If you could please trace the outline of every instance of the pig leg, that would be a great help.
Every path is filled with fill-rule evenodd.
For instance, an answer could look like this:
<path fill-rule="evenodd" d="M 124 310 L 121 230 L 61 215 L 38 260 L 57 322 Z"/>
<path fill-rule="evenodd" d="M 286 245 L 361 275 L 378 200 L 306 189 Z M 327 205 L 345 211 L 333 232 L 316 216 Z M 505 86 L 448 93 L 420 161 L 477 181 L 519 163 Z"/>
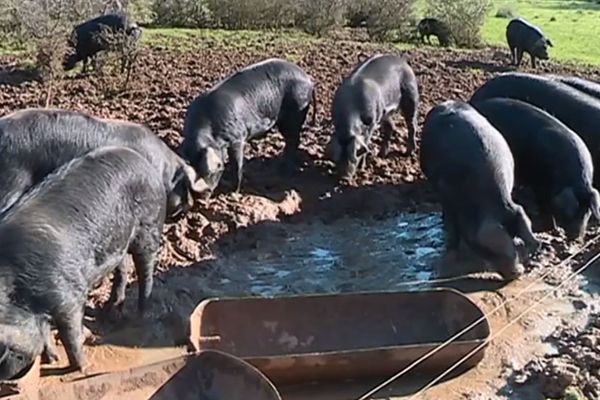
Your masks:
<path fill-rule="evenodd" d="M 535 56 L 531 55 L 531 60 L 532 68 L 536 69 L 534 68 L 536 68 L 536 60 Z"/>
<path fill-rule="evenodd" d="M 416 147 L 416 136 L 418 109 L 418 101 L 419 95 L 416 88 L 411 88 L 403 92 L 401 98 L 400 105 L 401 113 L 406 122 L 408 131 L 408 143 L 406 152 L 403 154 L 406 156 L 412 155 Z"/>
<path fill-rule="evenodd" d="M 510 55 L 511 63 L 512 65 L 516 65 L 516 47 L 510 47 Z"/>
<path fill-rule="evenodd" d="M 382 143 L 379 154 L 380 157 L 387 157 L 389 153 L 390 148 L 390 144 L 392 137 L 397 131 L 394 124 L 389 115 L 384 117 L 381 123 Z"/>
<path fill-rule="evenodd" d="M 86 361 L 83 346 L 83 325 L 84 309 L 79 305 L 85 303 L 85 298 L 80 299 L 77 306 L 67 310 L 61 310 L 59 315 L 53 316 L 59 332 L 59 336 L 65 348 L 69 362 L 70 369 L 83 371 Z"/>
<path fill-rule="evenodd" d="M 516 65 L 518 68 L 521 64 L 523 56 L 523 51 L 521 48 L 517 48 L 516 51 Z"/>
<path fill-rule="evenodd" d="M 516 236 L 520 237 L 524 242 L 531 253 L 532 253 L 538 250 L 540 246 L 540 242 L 535 237 L 532 231 L 531 226 L 531 222 L 524 210 L 522 206 L 517 206 L 515 212 L 515 220 Z"/>
<path fill-rule="evenodd" d="M 240 193 L 242 183 L 243 175 L 244 153 L 245 142 L 243 140 L 236 142 L 232 142 L 230 151 L 233 156 L 233 159 L 236 170 L 236 187 L 235 191 Z"/>
<path fill-rule="evenodd" d="M 41 358 L 42 363 L 47 364 L 51 364 L 58 361 L 59 357 L 56 351 L 53 341 L 53 335 L 51 334 L 50 325 L 46 324 L 47 328 L 44 329 L 44 348 L 42 353 Z"/>
<path fill-rule="evenodd" d="M 138 307 L 139 314 L 143 315 L 148 301 L 152 292 L 153 286 L 153 275 L 157 256 L 160 248 L 161 230 L 160 226 L 153 229 L 142 229 L 132 244 L 131 251 L 138 279 L 139 290 Z"/>
<path fill-rule="evenodd" d="M 287 170 L 291 172 L 298 163 L 298 153 L 302 128 L 305 122 L 309 109 L 310 105 L 308 104 L 300 110 L 298 106 L 293 107 L 289 107 L 290 110 L 294 109 L 294 111 L 284 112 L 278 122 L 278 128 L 284 137 L 285 141 L 285 147 L 283 157 Z M 283 105 L 287 108 L 289 106 Z"/>
<path fill-rule="evenodd" d="M 89 58 L 87 57 L 85 57 L 82 62 L 82 68 L 81 73 L 82 75 L 86 73 L 87 71 L 88 66 L 88 62 Z"/>
<path fill-rule="evenodd" d="M 138 311 L 140 315 L 143 315 L 145 311 L 147 303 L 151 295 L 153 287 L 153 273 L 158 251 L 154 252 L 138 253 L 131 254 L 135 264 L 136 272 L 138 276 L 139 291 L 138 306 Z"/>
<path fill-rule="evenodd" d="M 123 306 L 125 299 L 125 294 L 127 282 L 127 266 L 124 258 L 117 267 L 114 272 L 111 294 L 109 300 L 106 304 L 104 311 L 105 315 L 108 315 L 112 309 L 112 308 L 116 306 L 120 314 L 122 312 Z"/>

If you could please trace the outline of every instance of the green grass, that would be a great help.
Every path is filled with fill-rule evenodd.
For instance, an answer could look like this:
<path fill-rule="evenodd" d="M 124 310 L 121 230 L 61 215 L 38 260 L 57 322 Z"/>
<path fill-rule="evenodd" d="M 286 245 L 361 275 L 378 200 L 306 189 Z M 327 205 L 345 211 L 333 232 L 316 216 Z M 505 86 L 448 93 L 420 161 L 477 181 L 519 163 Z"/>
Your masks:
<path fill-rule="evenodd" d="M 167 46 L 171 48 L 186 50 L 193 48 L 212 46 L 217 46 L 225 48 L 266 49 L 272 44 L 284 42 L 288 43 L 312 41 L 316 41 L 316 38 L 295 30 L 285 31 L 259 31 L 245 30 L 231 31 L 215 29 L 191 29 L 169 28 L 159 29 L 154 28 L 145 30 L 143 38 L 145 44 Z"/>
<path fill-rule="evenodd" d="M 523 17 L 541 28 L 552 41 L 555 46 L 549 50 L 551 58 L 562 61 L 567 61 L 600 65 L 600 47 L 598 41 L 600 37 L 600 5 L 589 1 L 541 0 L 495 0 L 493 9 L 483 28 L 483 37 L 486 42 L 492 44 L 506 46 L 505 30 L 509 19 L 495 17 L 497 11 L 502 8 L 507 8 L 513 11 L 516 16 Z"/>

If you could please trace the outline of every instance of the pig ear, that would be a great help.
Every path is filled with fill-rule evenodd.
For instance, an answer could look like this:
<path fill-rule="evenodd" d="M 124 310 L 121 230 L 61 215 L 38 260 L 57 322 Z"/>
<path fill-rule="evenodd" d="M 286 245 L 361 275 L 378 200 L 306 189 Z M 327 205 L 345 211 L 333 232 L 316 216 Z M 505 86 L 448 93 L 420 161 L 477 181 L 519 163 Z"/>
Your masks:
<path fill-rule="evenodd" d="M 208 186 L 203 178 L 197 176 L 196 171 L 189 165 L 185 164 L 180 167 L 176 175 L 175 181 L 184 178 L 189 182 L 189 187 L 192 191 L 197 193 L 201 193 L 208 190 Z"/>
<path fill-rule="evenodd" d="M 371 153 L 371 152 L 367 144 L 362 136 L 358 135 L 359 136 L 355 136 L 355 140 L 354 141 L 360 148 L 364 149 L 367 153 Z"/>
<path fill-rule="evenodd" d="M 554 47 L 552 41 L 548 38 L 546 38 L 546 44 L 550 47 Z"/>
<path fill-rule="evenodd" d="M 209 173 L 213 173 L 217 172 L 222 169 L 223 165 L 223 161 L 215 149 L 209 146 L 206 150 L 206 156 L 205 160 L 206 164 L 206 168 Z"/>
<path fill-rule="evenodd" d="M 8 356 L 9 352 L 9 348 L 5 345 L 6 344 L 0 343 L 0 365 L 2 365 L 5 361 Z"/>
<path fill-rule="evenodd" d="M 600 221 L 600 195 L 599 193 L 596 189 L 592 189 L 591 197 L 590 202 L 590 207 L 595 218 L 599 221 Z"/>
<path fill-rule="evenodd" d="M 517 256 L 516 249 L 513 241 L 504 228 L 497 222 L 490 219 L 485 219 L 481 224 L 477 232 L 476 240 L 478 244 L 494 254 L 498 254 L 510 259 L 515 259 Z"/>
<path fill-rule="evenodd" d="M 579 205 L 578 201 L 571 187 L 565 187 L 562 191 L 557 194 L 552 200 L 552 204 L 556 209 L 561 210 L 567 215 L 573 216 L 577 213 L 577 209 Z"/>

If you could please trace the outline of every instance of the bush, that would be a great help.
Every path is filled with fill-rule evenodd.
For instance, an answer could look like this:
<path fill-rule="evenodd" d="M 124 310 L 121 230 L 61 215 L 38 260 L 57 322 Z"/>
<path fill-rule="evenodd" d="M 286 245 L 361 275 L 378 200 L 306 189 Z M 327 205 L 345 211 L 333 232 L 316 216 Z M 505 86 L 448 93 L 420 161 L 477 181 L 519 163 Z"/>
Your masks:
<path fill-rule="evenodd" d="M 516 15 L 512 7 L 507 5 L 507 6 L 500 7 L 496 13 L 495 17 L 498 18 L 504 18 L 508 19 L 510 18 L 514 18 Z"/>
<path fill-rule="evenodd" d="M 366 26 L 373 0 L 356 0 L 350 2 L 346 8 L 345 17 L 346 23 L 348 27 L 355 28 Z"/>
<path fill-rule="evenodd" d="M 329 30 L 341 25 L 345 14 L 345 4 L 344 0 L 295 0 L 294 21 L 296 26 L 301 29 L 310 34 L 314 34 L 320 36 Z"/>
<path fill-rule="evenodd" d="M 450 30 L 457 45 L 464 47 L 474 47 L 481 44 L 481 37 L 480 32 L 486 17 L 492 6 L 492 0 L 426 0 L 428 16 L 436 18 L 446 23 Z"/>
<path fill-rule="evenodd" d="M 155 0 L 131 0 L 126 8 L 128 11 L 132 19 L 139 23 L 139 24 L 146 25 L 153 23 L 157 16 L 153 10 L 153 5 Z"/>
<path fill-rule="evenodd" d="M 379 41 L 389 40 L 393 39 L 392 35 L 396 33 L 396 39 L 404 39 L 410 36 L 413 29 L 411 26 L 412 16 L 414 9 L 415 0 L 370 0 L 371 5 L 368 12 L 367 27 L 367 31 L 371 39 Z"/>
<path fill-rule="evenodd" d="M 227 29 L 257 29 L 278 28 L 290 26 L 293 20 L 292 13 L 292 0 L 248 0 L 244 1 L 234 0 L 207 0 L 207 4 L 213 15 L 216 27 Z"/>
<path fill-rule="evenodd" d="M 62 62 L 67 50 L 67 38 L 76 23 L 102 13 L 106 7 L 108 2 L 93 0 L 55 0 L 51 1 L 37 0 L 12 0 L 12 7 L 14 18 L 14 22 L 18 28 L 18 36 L 24 42 L 32 43 L 36 51 L 37 66 L 45 79 L 53 80 L 62 74 Z"/>
<path fill-rule="evenodd" d="M 159 26 L 189 28 L 203 28 L 211 26 L 212 14 L 204 0 L 154 0 L 151 7 L 152 14 L 154 15 L 154 24 Z"/>

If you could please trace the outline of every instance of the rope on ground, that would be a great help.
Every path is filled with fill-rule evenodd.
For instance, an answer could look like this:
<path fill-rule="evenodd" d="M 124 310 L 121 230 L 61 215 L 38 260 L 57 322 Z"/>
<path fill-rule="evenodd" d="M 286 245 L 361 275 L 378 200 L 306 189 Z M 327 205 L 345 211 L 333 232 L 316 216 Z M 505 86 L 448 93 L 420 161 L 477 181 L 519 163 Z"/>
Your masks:
<path fill-rule="evenodd" d="M 600 238 L 599 234 L 582 246 L 578 251 L 567 257 L 553 267 L 551 267 L 543 274 L 512 298 L 507 299 L 459 332 L 438 346 L 422 356 L 399 372 L 371 390 L 356 400 L 369 400 L 370 397 L 412 370 L 426 360 L 443 349 L 463 335 L 471 330 L 502 308 L 511 301 L 517 300 L 526 293 L 533 287 L 550 275 L 556 269 L 563 266 L 581 254 L 586 250 Z"/>
<path fill-rule="evenodd" d="M 597 253 L 580 268 L 572 273 L 559 285 L 549 290 L 549 292 L 529 307 L 508 323 L 501 329 L 458 361 L 452 366 L 433 380 L 407 400 L 415 399 L 443 379 L 467 360 L 492 341 L 502 335 L 505 331 L 516 323 L 535 308 L 540 305 L 549 297 L 557 291 L 576 276 L 582 272 L 600 258 L 600 253 Z"/>

